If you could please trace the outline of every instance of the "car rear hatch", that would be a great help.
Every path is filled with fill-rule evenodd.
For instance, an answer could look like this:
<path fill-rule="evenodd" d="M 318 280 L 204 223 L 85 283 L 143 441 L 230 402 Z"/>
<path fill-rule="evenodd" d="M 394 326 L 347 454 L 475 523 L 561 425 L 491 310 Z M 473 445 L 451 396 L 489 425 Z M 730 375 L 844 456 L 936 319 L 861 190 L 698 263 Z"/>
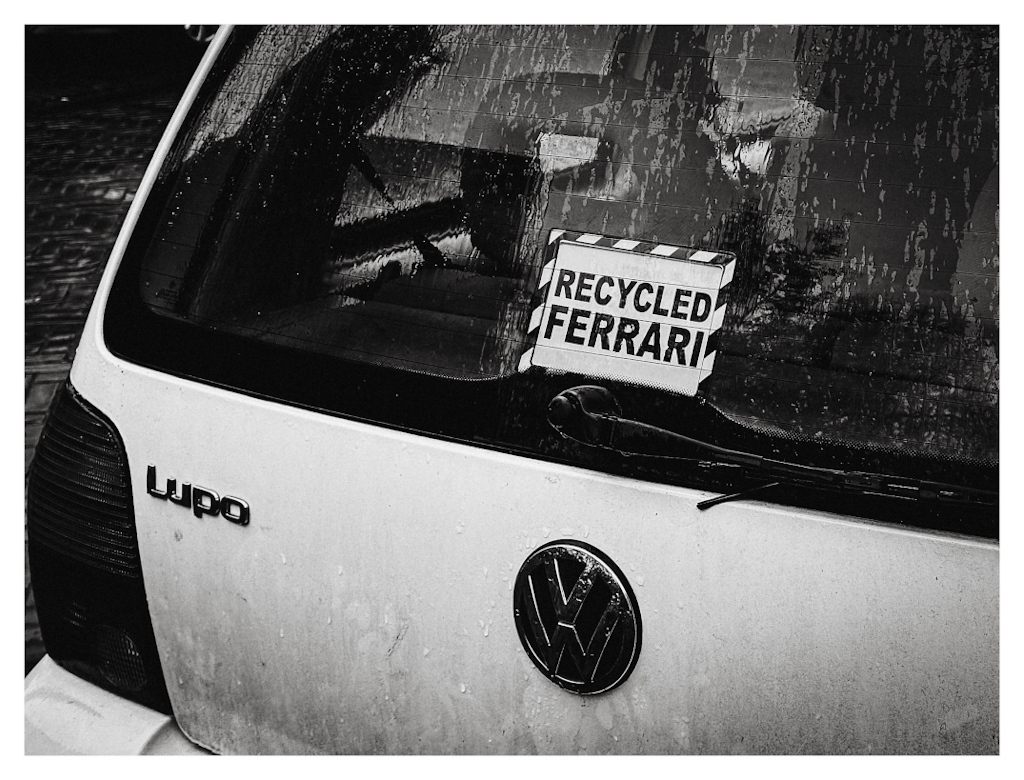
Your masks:
<path fill-rule="evenodd" d="M 996 75 L 987 32 L 882 29 L 536 28 L 234 29 L 222 47 L 155 179 L 123 255 L 97 332 L 88 330 L 71 381 L 117 426 L 127 454 L 149 611 L 175 718 L 194 741 L 220 752 L 992 752 L 998 721 L 997 375 L 998 299 Z M 551 631 L 581 631 L 587 608 L 571 608 L 582 575 L 571 559 L 604 576 L 615 621 L 605 654 L 579 654 Z M 572 690 L 574 675 L 588 685 L 621 660 L 610 690 Z M 756 499 L 697 506 L 715 496 L 751 490 Z M 532 554 L 559 541 L 558 566 Z"/>

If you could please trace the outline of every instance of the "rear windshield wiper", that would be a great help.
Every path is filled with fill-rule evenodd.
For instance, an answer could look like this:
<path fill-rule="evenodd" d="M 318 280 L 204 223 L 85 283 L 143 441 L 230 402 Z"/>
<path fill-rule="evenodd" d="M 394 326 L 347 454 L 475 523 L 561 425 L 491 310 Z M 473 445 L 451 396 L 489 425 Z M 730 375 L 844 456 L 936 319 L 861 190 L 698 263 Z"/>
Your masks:
<path fill-rule="evenodd" d="M 565 390 L 554 397 L 548 406 L 548 422 L 564 436 L 587 445 L 608 449 L 620 454 L 659 457 L 683 457 L 681 453 L 697 451 L 707 453 L 713 463 L 739 466 L 765 479 L 766 483 L 743 491 L 706 500 L 696 504 L 702 510 L 726 501 L 743 498 L 781 484 L 793 484 L 840 491 L 948 503 L 996 506 L 998 502 L 998 492 L 937 482 L 869 472 L 824 468 L 769 458 L 752 453 L 726 448 L 652 425 L 622 417 L 620 407 L 612 394 L 601 386 L 580 386 Z"/>

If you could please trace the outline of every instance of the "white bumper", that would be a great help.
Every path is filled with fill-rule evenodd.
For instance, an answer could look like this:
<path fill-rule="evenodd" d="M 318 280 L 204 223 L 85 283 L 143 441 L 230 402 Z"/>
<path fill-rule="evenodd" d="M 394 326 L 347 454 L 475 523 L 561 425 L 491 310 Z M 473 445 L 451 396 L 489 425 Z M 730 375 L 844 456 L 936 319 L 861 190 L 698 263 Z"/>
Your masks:
<path fill-rule="evenodd" d="M 95 755 L 208 754 L 205 750 L 192 743 L 181 731 L 172 718 L 103 690 L 62 669 L 46 655 L 25 679 L 25 754 L 30 755 L 91 754 Z"/>

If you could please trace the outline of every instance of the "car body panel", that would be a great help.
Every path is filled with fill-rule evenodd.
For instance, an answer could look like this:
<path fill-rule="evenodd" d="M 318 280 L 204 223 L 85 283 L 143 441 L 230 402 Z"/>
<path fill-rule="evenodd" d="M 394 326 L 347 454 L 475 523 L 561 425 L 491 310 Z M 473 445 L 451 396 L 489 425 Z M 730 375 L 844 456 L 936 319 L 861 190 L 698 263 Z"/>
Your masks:
<path fill-rule="evenodd" d="M 635 481 L 408 434 L 235 395 L 122 363 L 85 343 L 72 379 L 85 395 L 104 398 L 104 412 L 119 422 L 131 465 L 140 545 L 154 628 L 176 717 L 188 736 L 218 752 L 311 752 L 655 752 L 984 752 L 992 749 L 998 714 L 998 554 L 996 543 L 905 530 L 754 502 L 733 502 L 700 513 L 694 504 L 710 494 Z M 620 688 L 592 700 L 553 686 L 531 665 L 516 636 L 510 597 L 517 569 L 536 547 L 562 536 L 595 544 L 620 566 L 636 592 L 644 623 L 644 648 L 633 675 Z M 245 499 L 252 510 L 245 527 L 146 495 L 146 465 L 155 464 L 159 474 Z"/>
<path fill-rule="evenodd" d="M 25 755 L 209 755 L 185 737 L 172 718 L 103 690 L 58 666 L 49 656 L 44 656 L 25 679 Z"/>

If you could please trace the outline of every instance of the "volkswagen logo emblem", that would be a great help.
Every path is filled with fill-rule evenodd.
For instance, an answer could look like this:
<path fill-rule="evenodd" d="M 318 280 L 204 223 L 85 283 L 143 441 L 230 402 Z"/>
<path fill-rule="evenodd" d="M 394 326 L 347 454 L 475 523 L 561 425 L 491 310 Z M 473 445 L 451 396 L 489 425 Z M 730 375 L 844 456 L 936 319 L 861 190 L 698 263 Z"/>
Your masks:
<path fill-rule="evenodd" d="M 611 690 L 625 681 L 635 667 L 641 648 L 641 618 L 634 594 L 621 570 L 603 553 L 591 545 L 573 540 L 558 540 L 538 548 L 524 562 L 517 576 L 514 592 L 514 614 L 519 637 L 532 662 L 551 680 L 564 689 L 581 694 L 598 694 Z"/>

